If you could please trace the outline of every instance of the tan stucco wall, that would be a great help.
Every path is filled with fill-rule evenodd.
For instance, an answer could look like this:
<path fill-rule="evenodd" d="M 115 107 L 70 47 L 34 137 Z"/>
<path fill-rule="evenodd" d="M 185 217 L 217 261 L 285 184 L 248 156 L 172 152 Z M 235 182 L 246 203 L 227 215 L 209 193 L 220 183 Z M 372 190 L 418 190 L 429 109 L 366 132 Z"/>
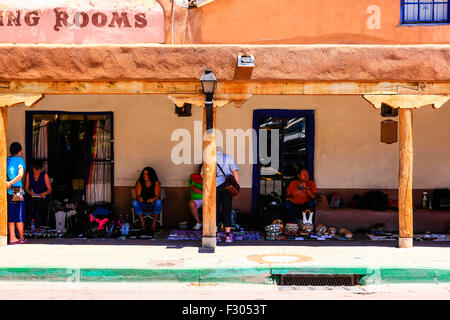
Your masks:
<path fill-rule="evenodd" d="M 316 182 L 319 188 L 397 188 L 398 162 L 398 144 L 387 145 L 380 143 L 380 122 L 385 119 L 360 96 L 255 96 L 240 108 L 229 105 L 217 111 L 217 125 L 220 130 L 241 128 L 245 130 L 252 127 L 253 110 L 273 108 L 288 109 L 315 109 L 316 124 L 315 169 Z M 114 115 L 115 153 L 115 186 L 130 186 L 134 184 L 141 169 L 148 164 L 156 169 L 160 179 L 165 187 L 179 187 L 187 185 L 187 177 L 197 167 L 194 165 L 173 165 L 170 161 L 171 150 L 177 143 L 170 140 L 172 131 L 178 128 L 188 129 L 193 136 L 193 120 L 202 120 L 202 109 L 193 106 L 193 116 L 187 119 L 175 116 L 173 104 L 164 96 L 138 95 L 62 95 L 46 97 L 32 110 L 88 111 L 112 111 Z M 450 127 L 447 122 L 450 117 L 450 104 L 446 104 L 439 110 L 435 110 L 428 106 L 414 112 L 414 188 L 450 187 Z M 31 110 L 23 106 L 9 108 L 8 125 L 8 145 L 15 140 L 25 144 L 25 110 Z M 252 165 L 240 165 L 242 187 L 251 187 Z"/>

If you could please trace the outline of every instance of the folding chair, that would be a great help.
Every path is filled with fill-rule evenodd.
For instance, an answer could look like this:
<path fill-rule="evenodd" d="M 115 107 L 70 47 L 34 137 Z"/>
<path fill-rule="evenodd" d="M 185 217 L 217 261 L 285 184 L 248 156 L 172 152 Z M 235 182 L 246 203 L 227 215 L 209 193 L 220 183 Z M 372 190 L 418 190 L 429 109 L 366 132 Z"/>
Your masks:
<path fill-rule="evenodd" d="M 152 214 L 154 215 L 143 215 L 144 220 L 148 218 L 152 220 L 156 215 L 156 217 L 157 221 L 161 227 L 163 224 L 163 207 L 159 215 Z M 139 221 L 139 218 L 135 211 L 133 207 L 131 207 L 132 217 L 132 222 L 133 224 Z M 160 199 L 163 205 L 166 197 L 164 188 L 160 188 Z M 136 192 L 135 188 L 131 188 L 131 195 L 132 201 L 137 199 L 136 198 Z M 147 209 L 142 210 L 145 212 L 153 212 Z"/>

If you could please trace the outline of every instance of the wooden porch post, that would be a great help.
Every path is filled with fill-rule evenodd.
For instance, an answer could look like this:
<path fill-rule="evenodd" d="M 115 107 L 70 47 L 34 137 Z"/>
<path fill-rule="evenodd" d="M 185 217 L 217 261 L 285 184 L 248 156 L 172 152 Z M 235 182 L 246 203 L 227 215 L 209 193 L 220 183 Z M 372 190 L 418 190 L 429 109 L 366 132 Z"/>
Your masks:
<path fill-rule="evenodd" d="M 412 196 L 413 174 L 413 109 L 407 108 L 403 108 L 399 110 L 399 195 L 399 248 L 409 248 L 413 247 L 413 205 Z"/>
<path fill-rule="evenodd" d="M 7 244 L 7 191 L 6 187 L 7 175 L 6 167 L 8 150 L 7 145 L 7 130 L 8 108 L 22 103 L 29 107 L 33 106 L 45 97 L 43 94 L 0 94 L 0 168 L 0 246 L 6 246 Z"/>
<path fill-rule="evenodd" d="M 202 247 L 208 249 L 213 252 L 216 246 L 216 136 L 215 132 L 216 124 L 216 108 L 213 107 L 213 130 L 208 132 L 206 130 L 207 109 L 203 108 L 203 190 L 203 228 Z"/>
<path fill-rule="evenodd" d="M 7 246 L 7 192 L 6 183 L 7 179 L 6 172 L 7 150 L 6 136 L 7 126 L 7 117 L 8 111 L 7 107 L 0 107 L 1 110 L 0 115 L 0 246 Z"/>
<path fill-rule="evenodd" d="M 374 106 L 379 109 L 384 102 L 391 107 L 399 109 L 399 175 L 398 190 L 399 212 L 399 242 L 398 244 L 400 248 L 409 248 L 413 247 L 413 202 L 412 197 L 413 175 L 413 109 L 427 105 L 431 105 L 437 109 L 449 101 L 449 96 L 441 95 L 364 95 L 364 98 Z"/>

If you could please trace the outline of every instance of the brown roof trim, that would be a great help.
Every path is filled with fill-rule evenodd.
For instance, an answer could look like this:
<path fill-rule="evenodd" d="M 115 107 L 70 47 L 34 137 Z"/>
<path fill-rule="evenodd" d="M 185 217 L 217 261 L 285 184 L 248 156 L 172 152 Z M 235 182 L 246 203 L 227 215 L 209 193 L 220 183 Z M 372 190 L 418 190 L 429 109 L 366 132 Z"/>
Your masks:
<path fill-rule="evenodd" d="M 0 80 L 37 80 L 70 81 L 122 80 L 171 81 L 198 80 L 206 68 L 212 69 L 219 81 L 233 81 L 238 54 L 251 54 L 255 56 L 256 65 L 251 76 L 251 81 L 425 81 L 450 81 L 450 45 L 427 45 L 405 46 L 377 45 L 280 45 L 276 46 L 228 45 L 51 45 L 19 45 L 1 44 L 0 49 Z"/>

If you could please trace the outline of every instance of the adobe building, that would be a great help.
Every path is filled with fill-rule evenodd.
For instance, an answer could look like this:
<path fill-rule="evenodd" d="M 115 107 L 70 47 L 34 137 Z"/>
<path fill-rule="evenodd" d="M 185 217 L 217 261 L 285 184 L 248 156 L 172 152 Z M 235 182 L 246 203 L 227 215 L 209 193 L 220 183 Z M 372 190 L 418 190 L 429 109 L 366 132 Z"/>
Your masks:
<path fill-rule="evenodd" d="M 260 164 L 250 163 L 248 157 L 240 164 L 241 193 L 233 200 L 233 207 L 249 214 L 258 210 L 258 196 L 274 191 L 282 194 L 295 165 L 307 166 L 321 194 L 339 193 L 349 207 L 353 195 L 378 190 L 388 193 L 391 199 L 398 200 L 399 212 L 376 212 L 352 210 L 317 210 L 319 222 L 340 225 L 356 230 L 381 222 L 393 231 L 400 231 L 400 247 L 412 247 L 412 232 L 445 232 L 450 229 L 450 212 L 420 210 L 422 193 L 449 187 L 450 120 L 450 7 L 447 0 L 434 4 L 410 4 L 400 0 L 356 1 L 251 0 L 175 1 L 164 0 L 118 1 L 17 1 L 13 4 L 0 0 L 0 103 L 3 119 L 0 123 L 1 160 L 5 163 L 10 143 L 18 140 L 24 147 L 24 157 L 29 165 L 33 159 L 43 159 L 53 179 L 55 191 L 63 198 L 76 194 L 88 201 L 112 202 L 116 215 L 129 215 L 133 188 L 143 167 L 150 166 L 156 170 L 165 192 L 163 223 L 171 226 L 190 218 L 188 180 L 190 174 L 198 170 L 198 154 L 208 146 L 215 146 L 217 136 L 213 133 L 208 141 L 192 141 L 190 161 L 178 164 L 172 162 L 173 149 L 181 142 L 174 132 L 181 128 L 197 139 L 207 123 L 205 97 L 200 79 L 205 70 L 212 70 L 217 80 L 213 101 L 214 127 L 222 131 L 270 128 L 276 118 L 284 136 L 280 174 L 273 176 L 262 173 Z M 215 247 L 215 165 L 205 164 L 204 247 Z M 6 196 L 1 196 L 0 239 L 6 245 L 7 226 Z M 191 115 L 184 118 L 174 113 L 175 106 L 192 105 Z M 381 109 L 398 109 L 398 116 L 384 117 Z M 242 136 L 249 150 L 256 143 Z M 0 179 L 5 179 L 5 171 L 0 171 Z"/>

